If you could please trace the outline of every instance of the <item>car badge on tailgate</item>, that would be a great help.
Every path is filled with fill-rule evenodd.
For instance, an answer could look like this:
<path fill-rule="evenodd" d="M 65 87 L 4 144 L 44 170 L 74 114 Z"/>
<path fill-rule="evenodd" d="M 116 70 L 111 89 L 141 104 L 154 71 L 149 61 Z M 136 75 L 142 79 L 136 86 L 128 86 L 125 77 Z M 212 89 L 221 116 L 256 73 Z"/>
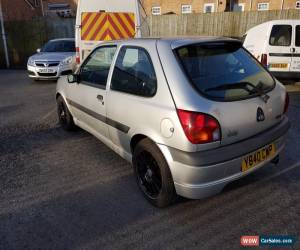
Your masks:
<path fill-rule="evenodd" d="M 257 110 L 257 122 L 261 122 L 265 120 L 265 116 L 263 110 L 259 107 Z"/>

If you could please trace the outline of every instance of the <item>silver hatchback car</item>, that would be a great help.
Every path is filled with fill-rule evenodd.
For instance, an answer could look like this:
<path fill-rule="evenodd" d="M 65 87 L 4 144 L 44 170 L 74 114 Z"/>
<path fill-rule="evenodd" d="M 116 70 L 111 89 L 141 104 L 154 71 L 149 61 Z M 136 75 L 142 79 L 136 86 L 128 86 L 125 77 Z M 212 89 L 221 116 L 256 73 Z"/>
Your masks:
<path fill-rule="evenodd" d="M 59 79 L 56 96 L 59 120 L 64 129 L 71 130 L 78 126 L 91 133 L 126 160 L 132 162 L 137 183 L 146 198 L 155 206 L 162 207 L 171 204 L 178 195 L 193 199 L 204 198 L 218 193 L 230 182 L 253 172 L 270 162 L 276 163 L 285 144 L 285 140 L 290 124 L 286 115 L 289 99 L 284 86 L 279 82 L 244 49 L 239 41 L 223 38 L 204 37 L 187 39 L 140 39 L 106 42 L 94 49 L 74 74 Z"/>

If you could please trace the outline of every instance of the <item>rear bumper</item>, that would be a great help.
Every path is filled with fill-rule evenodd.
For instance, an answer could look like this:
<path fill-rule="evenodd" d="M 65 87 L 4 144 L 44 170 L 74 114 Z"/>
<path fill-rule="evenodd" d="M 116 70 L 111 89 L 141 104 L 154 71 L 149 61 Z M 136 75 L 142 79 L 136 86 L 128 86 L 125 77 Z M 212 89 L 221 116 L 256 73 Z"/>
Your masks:
<path fill-rule="evenodd" d="M 229 183 L 235 180 L 243 177 L 257 170 L 265 165 L 277 156 L 283 149 L 285 145 L 285 140 L 287 132 L 290 126 L 289 119 L 285 118 L 281 123 L 265 132 L 241 142 L 211 150 L 198 152 L 185 152 L 162 145 L 159 146 L 165 157 L 170 167 L 173 178 L 176 191 L 178 195 L 193 199 L 198 199 L 207 197 L 218 193 Z M 269 144 L 270 143 L 275 143 L 276 149 L 275 155 L 271 158 L 261 163 L 255 167 L 245 172 L 242 172 L 241 167 L 243 157 Z"/>

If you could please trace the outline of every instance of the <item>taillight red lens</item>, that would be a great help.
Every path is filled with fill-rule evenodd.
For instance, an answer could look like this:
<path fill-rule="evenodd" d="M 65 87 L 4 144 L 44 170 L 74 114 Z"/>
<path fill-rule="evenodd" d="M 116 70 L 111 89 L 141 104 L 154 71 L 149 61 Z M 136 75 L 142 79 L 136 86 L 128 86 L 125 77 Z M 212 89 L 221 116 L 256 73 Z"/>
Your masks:
<path fill-rule="evenodd" d="M 79 64 L 80 64 L 80 52 L 79 47 L 76 47 L 76 63 Z"/>
<path fill-rule="evenodd" d="M 267 54 L 262 54 L 261 59 L 261 64 L 265 67 L 269 66 L 268 65 L 268 58 Z"/>
<path fill-rule="evenodd" d="M 221 133 L 219 124 L 217 120 L 211 116 L 206 114 L 189 111 L 182 110 L 178 109 L 177 112 L 182 126 L 186 136 L 191 143 L 196 144 L 202 144 L 221 140 Z"/>
<path fill-rule="evenodd" d="M 286 93 L 285 104 L 284 109 L 284 113 L 287 113 L 289 105 L 290 100 L 289 99 L 289 95 L 290 94 Z"/>

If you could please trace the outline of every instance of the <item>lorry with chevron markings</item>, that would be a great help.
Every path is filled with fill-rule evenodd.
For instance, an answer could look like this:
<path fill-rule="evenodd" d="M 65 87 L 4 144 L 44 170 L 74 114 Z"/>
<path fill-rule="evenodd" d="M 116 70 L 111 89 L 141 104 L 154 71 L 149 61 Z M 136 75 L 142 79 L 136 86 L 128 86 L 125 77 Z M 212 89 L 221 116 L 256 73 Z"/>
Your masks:
<path fill-rule="evenodd" d="M 87 57 L 93 48 L 103 41 L 136 38 L 141 37 L 141 24 L 143 17 L 142 15 L 143 11 L 143 7 L 139 0 L 79 0 L 78 3 L 75 31 L 76 43 L 76 61 L 78 65 L 83 59 Z"/>

